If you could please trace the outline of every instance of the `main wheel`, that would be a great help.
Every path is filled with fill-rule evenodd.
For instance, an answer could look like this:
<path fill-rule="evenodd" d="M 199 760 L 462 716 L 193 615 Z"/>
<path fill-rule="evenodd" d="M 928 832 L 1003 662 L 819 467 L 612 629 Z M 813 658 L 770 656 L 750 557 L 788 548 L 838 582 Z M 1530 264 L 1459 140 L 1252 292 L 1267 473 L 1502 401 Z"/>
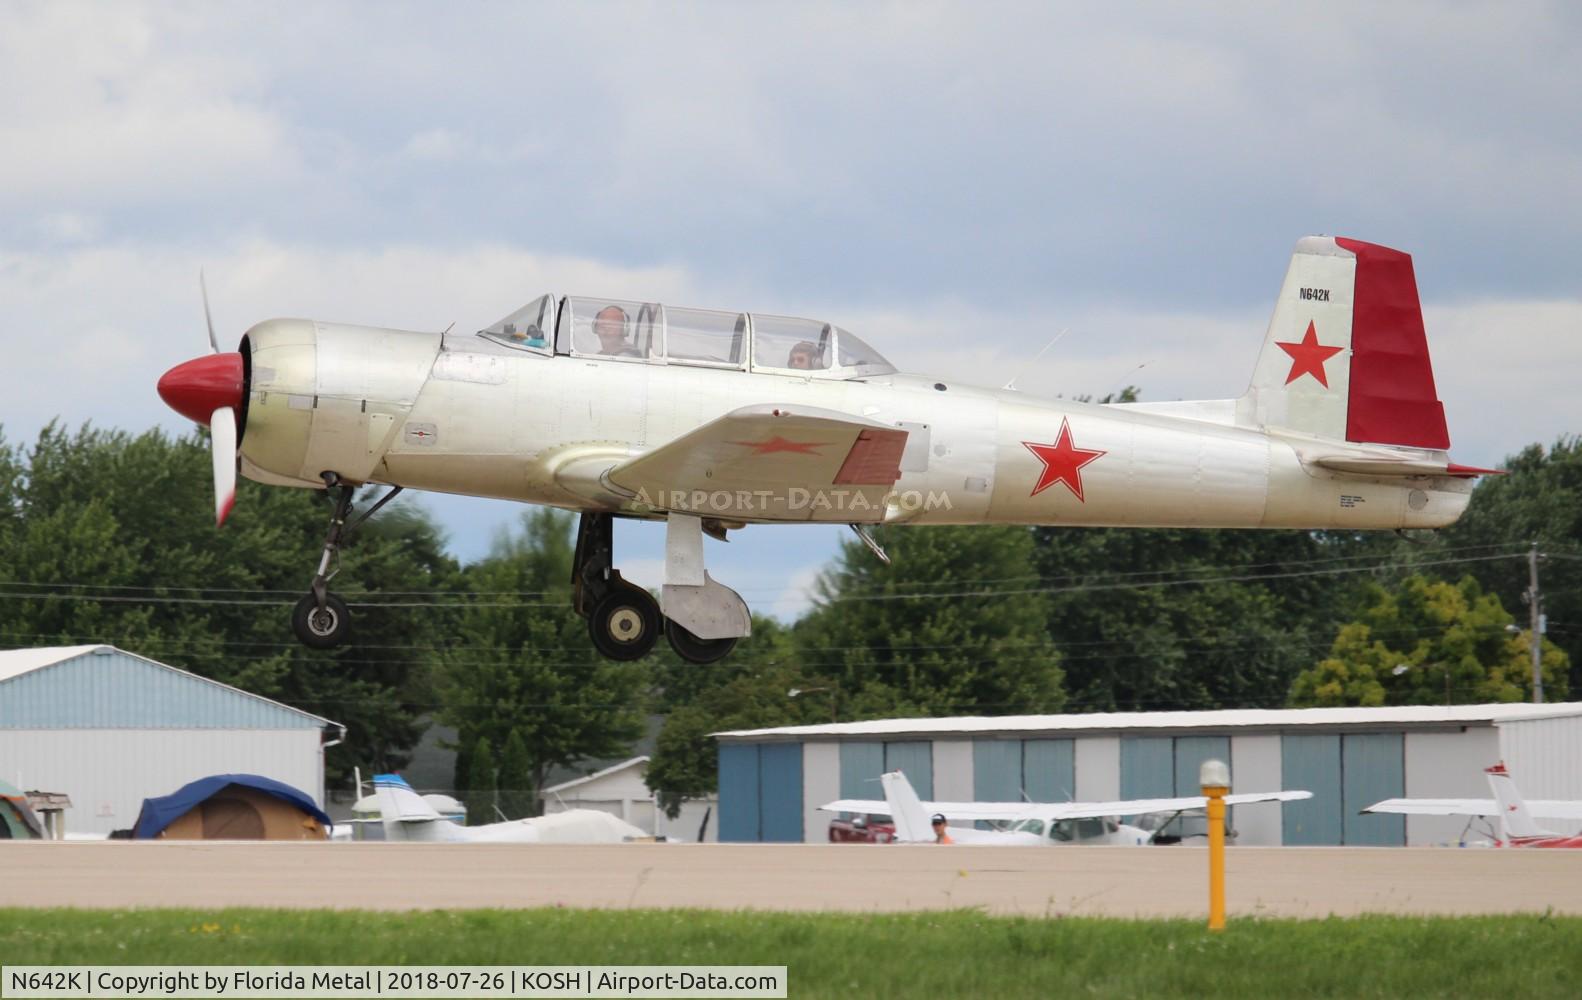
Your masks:
<path fill-rule="evenodd" d="M 350 614 L 346 603 L 339 597 L 333 594 L 327 594 L 324 608 L 319 608 L 315 596 L 310 593 L 297 603 L 292 613 L 292 627 L 298 639 L 306 646 L 317 649 L 329 649 L 340 645 L 346 641 L 350 633 Z"/>
<path fill-rule="evenodd" d="M 605 657 L 619 661 L 628 661 L 640 658 L 651 651 L 658 639 L 663 619 L 656 601 L 645 589 L 621 581 L 595 604 L 588 617 L 589 634 L 595 647 Z"/>
<path fill-rule="evenodd" d="M 665 634 L 673 650 L 683 659 L 693 663 L 704 664 L 714 663 L 722 659 L 732 651 L 738 642 L 736 637 L 708 640 L 700 638 L 682 626 L 671 620 L 665 619 Z"/>

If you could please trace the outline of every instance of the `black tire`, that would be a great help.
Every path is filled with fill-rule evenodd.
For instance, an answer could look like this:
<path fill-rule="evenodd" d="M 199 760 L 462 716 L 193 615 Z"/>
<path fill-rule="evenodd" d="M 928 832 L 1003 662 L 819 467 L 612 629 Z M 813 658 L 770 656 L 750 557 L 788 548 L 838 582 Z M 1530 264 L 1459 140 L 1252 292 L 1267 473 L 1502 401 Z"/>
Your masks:
<path fill-rule="evenodd" d="M 589 635 L 596 649 L 607 658 L 618 661 L 636 660 L 648 654 L 657 642 L 663 621 L 658 604 L 649 592 L 632 584 L 619 583 L 594 605 L 588 617 Z"/>
<path fill-rule="evenodd" d="M 721 660 L 734 649 L 738 641 L 736 637 L 708 640 L 700 638 L 672 620 L 666 619 L 664 624 L 666 637 L 674 651 L 683 659 L 691 663 L 710 664 Z"/>
<path fill-rule="evenodd" d="M 297 638 L 306 646 L 316 649 L 332 649 L 346 642 L 350 634 L 350 614 L 346 603 L 335 594 L 327 594 L 325 607 L 320 609 L 314 596 L 310 593 L 297 603 L 292 613 L 292 628 Z"/>

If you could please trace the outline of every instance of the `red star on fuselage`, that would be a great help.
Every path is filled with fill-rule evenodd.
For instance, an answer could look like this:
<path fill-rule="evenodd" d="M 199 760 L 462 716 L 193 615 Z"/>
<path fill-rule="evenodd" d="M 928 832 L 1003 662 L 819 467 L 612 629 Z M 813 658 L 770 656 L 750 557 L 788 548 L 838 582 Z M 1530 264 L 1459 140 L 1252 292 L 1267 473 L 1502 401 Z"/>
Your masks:
<path fill-rule="evenodd" d="M 1325 388 L 1329 387 L 1323 364 L 1330 358 L 1341 352 L 1343 348 L 1323 345 L 1318 342 L 1314 323 L 1310 321 L 1302 341 L 1298 343 L 1276 342 L 1277 346 L 1287 353 L 1293 360 L 1292 367 L 1286 381 L 1288 385 L 1304 374 L 1310 374 Z"/>
<path fill-rule="evenodd" d="M 1067 420 L 1063 418 L 1062 425 L 1056 442 L 1052 445 L 1023 441 L 1024 446 L 1044 464 L 1038 480 L 1030 495 L 1035 496 L 1058 482 L 1063 483 L 1079 501 L 1085 502 L 1080 470 L 1086 465 L 1108 453 L 1104 450 L 1076 448 L 1073 443 Z"/>
<path fill-rule="evenodd" d="M 754 455 L 774 454 L 780 452 L 815 455 L 819 454 L 814 449 L 825 446 L 828 442 L 795 442 L 784 438 L 778 434 L 765 441 L 753 442 L 732 441 L 728 443 L 751 448 Z"/>

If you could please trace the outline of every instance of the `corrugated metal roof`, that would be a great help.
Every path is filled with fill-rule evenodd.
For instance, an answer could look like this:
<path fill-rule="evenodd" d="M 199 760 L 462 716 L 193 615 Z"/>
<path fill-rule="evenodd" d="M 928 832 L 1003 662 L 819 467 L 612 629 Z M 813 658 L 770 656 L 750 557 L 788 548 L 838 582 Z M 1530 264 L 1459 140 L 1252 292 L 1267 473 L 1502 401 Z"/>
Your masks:
<path fill-rule="evenodd" d="M 331 726 L 344 730 L 338 723 L 237 688 L 107 645 L 96 645 L 0 651 L 0 729 L 78 729 L 99 728 L 194 729 L 299 729 Z"/>
<path fill-rule="evenodd" d="M 81 655 L 102 649 L 111 649 L 115 647 L 100 645 L 73 646 L 36 648 L 0 651 L 0 682 Z"/>
<path fill-rule="evenodd" d="M 713 736 L 730 739 L 753 738 L 857 738 L 902 735 L 973 735 L 1039 732 L 1087 732 L 1154 730 L 1223 730 L 1254 727 L 1275 729 L 1290 727 L 1425 726 L 1467 724 L 1495 724 L 1503 721 L 1582 716 L 1582 702 L 1535 705 L 1527 703 L 1438 706 L 1405 706 L 1366 708 L 1246 709 L 1227 710 L 897 719 L 717 732 Z"/>

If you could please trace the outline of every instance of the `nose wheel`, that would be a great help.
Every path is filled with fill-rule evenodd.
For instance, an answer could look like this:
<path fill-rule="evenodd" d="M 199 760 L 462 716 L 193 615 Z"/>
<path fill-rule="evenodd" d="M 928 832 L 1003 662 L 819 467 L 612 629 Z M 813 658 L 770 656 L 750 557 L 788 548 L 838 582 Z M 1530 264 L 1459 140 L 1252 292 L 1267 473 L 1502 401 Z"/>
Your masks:
<path fill-rule="evenodd" d="M 329 649 L 341 645 L 348 638 L 350 630 L 350 614 L 346 603 L 339 596 L 326 592 L 323 606 L 315 595 L 311 593 L 303 597 L 294 608 L 292 616 L 292 628 L 299 641 L 310 648 L 319 649 Z"/>
<path fill-rule="evenodd" d="M 354 487 L 343 483 L 335 472 L 327 472 L 322 475 L 327 488 L 335 491 L 335 505 L 318 568 L 310 587 L 310 592 L 295 605 L 291 618 L 292 629 L 299 641 L 312 649 L 330 649 L 341 645 L 349 639 L 351 617 L 346 601 L 328 590 L 328 582 L 339 570 L 330 568 L 337 561 L 340 547 L 348 534 L 368 519 L 403 490 L 401 486 L 394 487 L 354 520 L 350 520 Z"/>

